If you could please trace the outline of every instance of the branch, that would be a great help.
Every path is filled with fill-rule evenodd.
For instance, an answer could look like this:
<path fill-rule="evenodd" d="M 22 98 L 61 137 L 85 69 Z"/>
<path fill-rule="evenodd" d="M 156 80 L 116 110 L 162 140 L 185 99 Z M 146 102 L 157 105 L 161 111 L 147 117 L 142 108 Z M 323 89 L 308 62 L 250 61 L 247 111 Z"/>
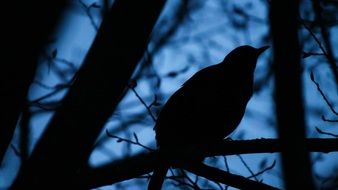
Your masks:
<path fill-rule="evenodd" d="M 229 173 L 219 169 L 205 165 L 201 163 L 202 164 L 196 164 L 184 166 L 184 170 L 185 169 L 197 175 L 202 176 L 210 180 L 215 181 L 221 182 L 221 183 L 229 185 L 236 188 L 245 190 L 248 189 L 254 189 L 267 190 L 278 189 L 260 182 L 253 181 L 241 176 Z"/>
<path fill-rule="evenodd" d="M 1 1 L 1 7 L 11 8 L 10 14 L 6 11 L 0 11 L 0 18 L 7 18 L 2 20 L 1 40 L 1 45 L 0 49 L 2 61 L 0 75 L 1 87 L 0 94 L 2 102 L 0 112 L 0 165 L 7 148 L 10 144 L 20 114 L 25 105 L 29 87 L 34 78 L 37 67 L 39 62 L 40 52 L 48 41 L 51 32 L 53 32 L 59 21 L 59 18 L 62 14 L 64 9 L 67 5 L 67 0 L 52 0 L 48 1 L 42 0 L 36 0 L 32 1 Z M 44 20 L 48 17 L 48 23 Z"/>
<path fill-rule="evenodd" d="M 253 175 L 248 177 L 249 179 L 253 177 L 261 175 L 267 171 L 273 169 L 274 168 L 276 164 L 276 160 L 274 160 L 274 162 L 269 166 L 260 171 Z"/>
<path fill-rule="evenodd" d="M 134 141 L 120 137 L 113 135 L 107 130 L 109 129 L 106 129 L 106 133 L 108 137 L 112 138 L 116 138 L 118 143 L 123 142 L 129 143 L 135 145 L 139 146 L 149 151 L 153 151 L 155 150 L 151 148 L 144 145 L 140 143 L 136 134 L 134 133 L 133 133 L 135 140 L 136 141 Z"/>
<path fill-rule="evenodd" d="M 333 106 L 325 95 L 321 88 L 320 87 L 319 83 L 315 80 L 313 72 L 311 72 L 310 77 L 311 81 L 316 85 L 317 89 L 321 95 L 325 102 L 329 107 L 332 112 L 336 115 L 338 116 L 338 112 L 336 110 L 335 112 L 334 106 Z"/>
<path fill-rule="evenodd" d="M 302 58 L 304 59 L 311 56 L 322 56 L 326 54 L 322 53 L 310 52 L 307 52 L 303 51 L 302 54 Z"/>
<path fill-rule="evenodd" d="M 80 183 L 84 189 L 88 189 L 106 185 L 108 185 L 123 181 L 138 177 L 152 171 L 158 159 L 158 152 L 143 153 L 116 161 L 110 163 L 97 168 L 90 168 L 79 176 L 78 177 Z M 244 154 L 265 153 L 270 153 L 281 152 L 281 142 L 277 139 L 257 139 L 253 140 L 243 140 L 229 141 L 225 140 L 219 143 L 208 146 L 208 148 L 198 153 L 204 156 L 208 157 L 226 155 Z M 306 139 L 305 142 L 307 149 L 313 152 L 321 152 L 326 153 L 336 151 L 338 151 L 338 139 L 326 139 L 312 138 L 310 139 Z M 177 151 L 187 155 L 187 151 L 182 149 Z M 203 176 L 207 178 L 211 176 Z"/>
<path fill-rule="evenodd" d="M 322 117 L 321 117 L 323 121 L 328 122 L 332 122 L 333 123 L 338 122 L 338 119 L 327 119 L 323 114 Z"/>
<path fill-rule="evenodd" d="M 305 23 L 303 18 L 300 18 L 299 20 L 300 22 L 309 33 L 311 35 L 318 45 L 318 46 L 325 56 L 327 56 L 327 53 L 325 49 L 319 39 L 314 33 L 309 26 Z M 305 58 L 304 55 L 303 58 Z"/>
<path fill-rule="evenodd" d="M 130 83 L 128 86 L 139 100 L 146 109 L 148 113 L 151 117 L 154 122 L 156 122 L 157 119 L 156 118 L 153 113 L 152 114 L 151 108 L 153 104 L 153 103 L 148 106 L 144 100 L 142 98 L 137 92 L 135 88 L 137 84 L 136 81 L 133 81 L 131 85 Z M 155 95 L 155 103 L 157 99 L 157 98 Z"/>
<path fill-rule="evenodd" d="M 104 125 L 115 109 L 124 94 L 128 82 L 137 64 L 142 57 L 143 53 L 147 46 L 149 37 L 153 27 L 164 5 L 165 0 L 144 0 L 140 1 L 126 0 L 116 0 L 108 14 L 104 18 L 94 41 L 71 87 L 65 96 L 61 105 L 57 110 L 36 146 L 28 161 L 24 164 L 12 186 L 11 189 L 42 189 L 52 183 L 54 189 L 62 189 L 65 185 L 70 189 L 78 189 L 76 183 L 72 180 L 78 176 L 78 172 L 85 169 L 94 144 Z M 76 141 L 73 137 L 77 137 Z"/>
<path fill-rule="evenodd" d="M 328 62 L 331 68 L 334 75 L 336 84 L 338 84 L 338 72 L 336 62 L 334 57 L 334 53 L 332 49 L 331 44 L 329 37 L 329 32 L 324 24 L 324 21 L 322 15 L 322 8 L 320 5 L 320 4 L 319 0 L 312 0 L 312 4 L 314 9 L 316 18 L 319 24 L 319 25 L 324 43 L 326 48 L 326 53 L 324 52 L 325 53 L 328 60 Z"/>
<path fill-rule="evenodd" d="M 336 134 L 335 134 L 328 132 L 322 131 L 320 128 L 316 127 L 315 127 L 318 133 L 326 135 L 333 137 L 338 138 L 338 135 Z"/>
<path fill-rule="evenodd" d="M 243 164 L 247 170 L 248 170 L 251 175 L 255 180 L 256 181 L 258 182 L 259 180 L 258 179 L 251 168 L 249 166 L 242 157 L 241 155 L 236 155 L 238 156 L 240 160 Z"/>
<path fill-rule="evenodd" d="M 151 152 L 147 153 L 141 153 L 131 157 L 121 159 L 97 168 L 91 168 L 78 177 L 78 181 L 80 181 L 81 187 L 78 185 L 78 189 L 91 189 L 102 186 L 124 181 L 129 179 L 136 178 L 147 173 L 151 173 L 155 165 L 158 157 L 157 152 Z"/>
<path fill-rule="evenodd" d="M 93 26 L 96 31 L 98 31 L 99 27 L 98 24 L 95 23 L 95 20 L 92 14 L 91 13 L 91 9 L 94 8 L 101 8 L 101 6 L 97 4 L 95 3 L 97 2 L 95 2 L 90 5 L 89 6 L 85 4 L 82 0 L 78 0 L 78 1 L 82 7 L 88 17 L 90 21 L 92 26 Z"/>

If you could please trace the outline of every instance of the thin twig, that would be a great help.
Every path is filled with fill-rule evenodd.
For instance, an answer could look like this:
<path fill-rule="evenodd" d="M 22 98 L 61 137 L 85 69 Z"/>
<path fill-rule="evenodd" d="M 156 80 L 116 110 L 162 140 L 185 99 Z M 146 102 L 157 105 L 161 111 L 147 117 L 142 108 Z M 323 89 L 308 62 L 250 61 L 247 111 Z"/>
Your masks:
<path fill-rule="evenodd" d="M 169 169 L 171 173 L 171 176 L 166 176 L 166 179 L 168 179 L 172 180 L 176 182 L 176 185 L 175 183 L 172 185 L 177 186 L 187 186 L 193 189 L 194 189 L 194 186 L 190 184 L 183 181 L 182 182 L 182 178 L 184 178 L 184 176 L 182 175 L 176 175 L 170 167 Z"/>
<path fill-rule="evenodd" d="M 302 53 L 302 57 L 303 59 L 307 58 L 311 56 L 325 56 L 325 54 L 323 53 L 311 52 L 307 52 L 303 51 Z"/>
<path fill-rule="evenodd" d="M 325 49 L 320 41 L 317 37 L 313 32 L 310 27 L 307 26 L 302 18 L 300 20 L 301 23 L 304 27 L 310 34 L 316 42 L 321 50 L 324 54 L 326 57 L 327 55 L 327 53 Z"/>
<path fill-rule="evenodd" d="M 140 143 L 135 133 L 134 134 L 135 141 L 134 141 L 120 137 L 113 135 L 109 133 L 108 128 L 106 131 L 107 136 L 111 137 L 112 138 L 116 138 L 118 143 L 120 142 L 124 142 L 136 145 L 141 147 L 149 151 L 155 151 L 155 150 Z"/>
<path fill-rule="evenodd" d="M 176 182 L 177 183 L 173 183 L 174 186 L 178 187 L 183 186 L 187 186 L 193 189 L 195 189 L 195 187 L 194 186 L 190 184 L 185 182 L 178 179 L 176 179 L 178 178 L 174 176 L 171 176 L 167 177 L 167 178 L 172 180 Z"/>
<path fill-rule="evenodd" d="M 241 155 L 237 154 L 236 154 L 239 158 L 243 164 L 245 166 L 252 176 L 254 176 L 254 179 L 257 181 L 259 181 L 254 175 L 254 173 L 245 161 L 242 157 Z M 234 141 L 230 138 L 227 138 L 231 141 Z"/>
<path fill-rule="evenodd" d="M 315 81 L 314 75 L 312 71 L 311 70 L 310 77 L 310 78 L 315 85 L 316 85 L 317 89 L 320 93 L 322 97 L 333 113 L 338 116 L 338 112 L 336 112 L 333 106 L 325 95 L 323 91 L 321 89 L 319 83 Z"/>
<path fill-rule="evenodd" d="M 226 156 L 223 156 L 226 169 L 227 172 L 230 172 L 230 170 Z"/>
<path fill-rule="evenodd" d="M 228 184 L 232 186 L 233 187 L 241 189 L 264 189 L 268 190 L 277 189 L 277 188 L 271 186 L 263 183 L 250 180 L 242 176 L 237 175 L 226 172 L 217 168 L 211 167 L 206 165 L 202 163 L 198 163 L 194 164 L 188 164 L 183 166 L 184 169 L 201 176 L 213 181 L 217 181 L 224 184 Z"/>
<path fill-rule="evenodd" d="M 99 28 L 97 24 L 95 23 L 94 18 L 92 15 L 90 11 L 92 7 L 97 8 L 98 8 L 98 5 L 94 3 L 88 6 L 81 0 L 78 0 L 78 1 L 83 8 L 85 12 L 89 18 L 90 21 L 95 30 L 98 31 Z"/>
<path fill-rule="evenodd" d="M 257 173 L 253 175 L 248 177 L 249 179 L 254 177 L 257 176 L 258 176 L 264 173 L 269 170 L 273 169 L 276 163 L 276 160 L 274 160 L 274 162 L 269 166 L 265 168 L 259 172 L 257 172 Z"/>
<path fill-rule="evenodd" d="M 321 117 L 323 121 L 327 122 L 331 122 L 335 123 L 338 122 L 338 119 L 327 119 L 323 114 L 322 117 Z"/>
<path fill-rule="evenodd" d="M 21 157 L 21 153 L 19 149 L 18 151 L 18 149 L 14 144 L 10 144 L 11 149 L 13 150 L 14 154 L 20 158 Z"/>
<path fill-rule="evenodd" d="M 251 175 L 255 180 L 255 181 L 259 182 L 259 180 L 256 176 L 252 170 L 242 157 L 242 156 L 238 154 L 239 155 L 237 155 L 243 164 L 247 169 L 250 173 Z"/>
<path fill-rule="evenodd" d="M 230 172 L 229 163 L 228 165 L 227 157 L 225 156 L 223 156 L 225 166 L 226 170 L 224 171 L 229 172 Z M 228 185 L 225 185 L 224 189 L 226 190 L 230 187 Z"/>
<path fill-rule="evenodd" d="M 129 85 L 129 87 L 133 92 L 139 100 L 145 107 L 151 117 L 154 122 L 156 122 L 156 119 L 151 110 L 151 106 L 154 104 L 152 103 L 149 107 L 146 103 L 137 92 L 135 89 L 135 87 L 131 85 Z"/>
<path fill-rule="evenodd" d="M 338 74 L 336 62 L 334 57 L 334 53 L 332 49 L 331 44 L 329 37 L 329 33 L 325 25 L 324 26 L 324 21 L 322 15 L 322 8 L 320 5 L 320 4 L 319 0 L 312 0 L 313 10 L 314 8 L 316 18 L 319 24 L 320 29 L 324 43 L 325 46 L 327 51 L 326 53 L 328 61 L 329 64 L 335 77 L 336 84 L 338 85 Z"/>
<path fill-rule="evenodd" d="M 201 188 L 197 185 L 199 184 L 195 183 L 195 181 L 190 178 L 183 169 L 179 169 L 185 179 L 187 179 L 190 184 L 192 185 L 195 190 L 201 190 Z"/>
<path fill-rule="evenodd" d="M 337 138 L 338 138 L 338 134 L 335 134 L 328 132 L 323 131 L 317 127 L 315 127 L 318 133 L 331 136 Z"/>

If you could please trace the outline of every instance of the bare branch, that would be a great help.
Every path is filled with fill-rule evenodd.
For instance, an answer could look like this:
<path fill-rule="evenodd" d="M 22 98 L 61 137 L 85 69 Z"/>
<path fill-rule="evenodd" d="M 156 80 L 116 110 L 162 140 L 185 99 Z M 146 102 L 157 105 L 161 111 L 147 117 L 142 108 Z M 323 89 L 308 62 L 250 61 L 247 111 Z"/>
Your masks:
<path fill-rule="evenodd" d="M 250 173 L 251 175 L 255 180 L 256 181 L 260 181 L 258 179 L 251 168 L 249 166 L 242 157 L 241 155 L 237 155 L 241 161 Z"/>
<path fill-rule="evenodd" d="M 136 145 L 141 147 L 149 151 L 155 151 L 155 150 L 140 143 L 135 133 L 134 132 L 135 141 L 134 141 L 120 137 L 110 134 L 108 130 L 106 130 L 107 137 L 108 136 L 112 138 L 116 138 L 117 140 L 117 142 L 124 142 Z"/>
<path fill-rule="evenodd" d="M 338 138 L 338 134 L 334 134 L 329 132 L 322 131 L 320 128 L 316 127 L 315 127 L 318 133 L 331 136 L 337 138 Z"/>
<path fill-rule="evenodd" d="M 338 116 L 338 112 L 336 111 L 335 110 L 333 106 L 325 95 L 321 88 L 320 87 L 319 83 L 315 81 L 314 75 L 313 72 L 311 72 L 310 77 L 310 78 L 315 85 L 316 85 L 317 89 L 326 103 L 334 114 Z"/>
<path fill-rule="evenodd" d="M 338 119 L 327 119 L 323 114 L 322 117 L 321 117 L 323 121 L 328 122 L 335 122 L 333 123 L 338 122 Z"/>
<path fill-rule="evenodd" d="M 245 190 L 246 189 L 254 189 L 267 190 L 278 189 L 271 186 L 258 182 L 250 180 L 244 177 L 226 172 L 222 170 L 205 165 L 201 163 L 202 164 L 193 164 L 184 166 L 184 170 L 185 169 L 191 172 L 204 177 L 213 181 L 217 181 L 223 183 L 223 184 L 227 184 L 234 187 Z"/>
<path fill-rule="evenodd" d="M 323 53 L 311 52 L 307 52 L 303 51 L 302 53 L 302 57 L 303 59 L 307 58 L 311 56 L 325 56 L 325 54 Z"/>
<path fill-rule="evenodd" d="M 18 151 L 18 149 L 14 144 L 10 144 L 10 146 L 16 156 L 20 158 L 21 157 L 21 153 L 19 149 Z"/>
<path fill-rule="evenodd" d="M 94 3 L 88 6 L 81 0 L 78 0 L 78 1 L 84 10 L 90 21 L 92 26 L 93 26 L 96 31 L 98 31 L 99 27 L 98 24 L 95 23 L 95 20 L 92 14 L 91 13 L 91 8 L 100 8 L 98 4 Z"/>
<path fill-rule="evenodd" d="M 259 172 L 258 172 L 252 176 L 247 177 L 249 178 L 249 179 L 253 177 L 258 176 L 264 173 L 269 170 L 273 169 L 274 168 L 276 164 L 276 160 L 274 160 L 274 162 L 269 166 L 265 168 Z"/>
<path fill-rule="evenodd" d="M 337 86 L 338 84 L 338 72 L 336 63 L 331 45 L 331 43 L 329 37 L 329 33 L 325 25 L 324 26 L 324 21 L 322 15 L 322 8 L 320 5 L 320 4 L 319 0 L 312 0 L 312 3 L 316 17 L 317 21 L 318 21 L 322 36 L 327 52 L 326 51 L 326 56 L 328 60 L 328 62 L 331 68 L 335 78 L 336 84 Z"/>
<path fill-rule="evenodd" d="M 142 98 L 137 92 L 135 89 L 136 85 L 136 82 L 132 83 L 135 85 L 131 85 L 129 84 L 128 86 L 133 92 L 142 104 L 143 104 L 146 109 L 148 113 L 151 117 L 154 122 L 156 122 L 156 119 L 151 110 L 151 108 L 153 105 L 153 103 L 148 106 L 144 100 Z"/>
<path fill-rule="evenodd" d="M 322 44 L 318 38 L 314 33 L 309 26 L 307 26 L 302 18 L 300 18 L 300 21 L 301 23 L 304 27 L 310 34 L 316 42 L 318 45 L 320 49 L 324 54 L 326 57 L 327 53 L 325 49 Z"/>
<path fill-rule="evenodd" d="M 92 168 L 78 176 L 80 181 L 79 184 L 82 184 L 85 189 L 87 189 L 115 183 L 134 178 L 143 175 L 152 171 L 158 159 L 158 152 L 143 153 L 116 161 L 96 168 Z M 280 140 L 276 139 L 256 139 L 254 140 L 239 140 L 231 141 L 225 140 L 217 144 L 211 145 L 201 153 L 199 153 L 207 157 L 223 155 L 248 154 L 263 153 L 269 153 L 280 152 L 282 148 Z M 328 139 L 313 138 L 304 140 L 307 147 L 307 149 L 313 152 L 322 152 L 326 153 L 336 151 L 338 151 L 338 139 Z M 187 150 L 177 150 L 183 154 Z"/>

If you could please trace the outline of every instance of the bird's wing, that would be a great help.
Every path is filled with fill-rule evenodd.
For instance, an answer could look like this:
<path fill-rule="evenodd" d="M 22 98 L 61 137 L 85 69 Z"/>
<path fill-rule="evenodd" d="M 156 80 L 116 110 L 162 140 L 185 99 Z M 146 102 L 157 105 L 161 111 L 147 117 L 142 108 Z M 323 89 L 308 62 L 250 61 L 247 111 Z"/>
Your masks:
<path fill-rule="evenodd" d="M 204 101 L 199 101 L 199 98 L 207 97 L 209 100 L 208 94 L 213 93 L 208 90 L 204 90 L 211 85 L 209 84 L 218 83 L 214 80 L 217 78 L 219 70 L 212 66 L 201 70 L 184 83 L 184 85 L 171 96 L 162 109 L 160 113 L 155 126 L 154 129 L 156 133 L 156 138 L 159 145 L 162 142 L 169 142 L 171 137 L 174 131 L 184 134 L 187 133 L 183 130 L 189 131 L 192 128 L 195 121 L 193 120 L 198 120 L 199 116 L 203 115 L 206 110 L 202 110 L 199 108 Z"/>
<path fill-rule="evenodd" d="M 210 83 L 219 79 L 219 77 L 223 74 L 220 74 L 220 69 L 216 68 L 219 66 L 217 65 L 213 65 L 202 69 L 194 74 L 191 78 L 186 81 L 182 86 L 187 86 L 188 88 L 193 87 L 197 87 L 198 89 L 198 86 L 207 85 L 207 83 L 211 84 Z"/>
<path fill-rule="evenodd" d="M 157 124 L 159 123 L 163 124 L 164 123 L 168 123 L 168 121 L 162 121 L 169 119 L 168 117 L 176 113 L 169 113 L 174 110 L 178 110 L 187 109 L 184 107 L 188 105 L 191 100 L 191 96 L 196 96 L 197 93 L 199 93 L 199 89 L 203 89 L 204 86 L 208 86 L 212 83 L 214 83 L 216 78 L 217 78 L 219 70 L 214 66 L 207 67 L 197 72 L 181 86 L 181 88 L 176 91 L 168 100 L 165 105 L 162 109 L 158 118 L 154 129 L 156 130 L 157 128 Z"/>

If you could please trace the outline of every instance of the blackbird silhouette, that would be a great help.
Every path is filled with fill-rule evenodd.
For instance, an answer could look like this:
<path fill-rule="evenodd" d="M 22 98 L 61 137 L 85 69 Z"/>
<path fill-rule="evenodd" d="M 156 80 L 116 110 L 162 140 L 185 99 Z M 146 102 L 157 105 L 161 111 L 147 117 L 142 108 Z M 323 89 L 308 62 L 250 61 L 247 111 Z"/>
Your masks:
<path fill-rule="evenodd" d="M 227 55 L 221 63 L 207 67 L 199 71 L 184 83 L 181 88 L 172 95 L 162 109 L 159 115 L 154 129 L 156 133 L 156 140 L 159 151 L 168 151 L 177 149 L 181 147 L 188 147 L 197 148 L 210 143 L 221 141 L 236 129 L 240 122 L 245 112 L 246 106 L 253 93 L 253 86 L 254 72 L 259 55 L 269 47 L 267 46 L 256 48 L 246 45 L 236 48 Z M 164 181 L 167 171 L 170 165 L 162 161 L 155 168 L 148 186 L 148 190 L 160 190 Z M 198 162 L 204 159 L 197 158 Z M 191 159 L 196 161 L 196 157 Z"/>

